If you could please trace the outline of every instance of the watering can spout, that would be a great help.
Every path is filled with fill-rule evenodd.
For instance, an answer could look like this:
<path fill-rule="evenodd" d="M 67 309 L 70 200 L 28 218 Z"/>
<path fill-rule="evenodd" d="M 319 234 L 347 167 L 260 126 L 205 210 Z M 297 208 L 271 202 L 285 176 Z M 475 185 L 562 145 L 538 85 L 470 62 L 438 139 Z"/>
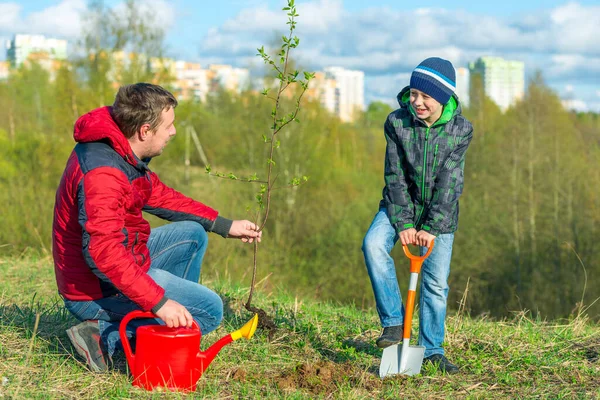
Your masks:
<path fill-rule="evenodd" d="M 203 373 L 221 349 L 226 345 L 243 337 L 243 338 L 250 339 L 255 332 L 258 324 L 258 316 L 256 313 L 253 318 L 246 323 L 243 327 L 221 338 L 205 351 L 198 354 L 198 360 L 200 364 L 200 369 Z"/>
<path fill-rule="evenodd" d="M 253 318 L 246 323 L 242 328 L 231 333 L 231 335 L 234 341 L 239 339 L 243 337 L 243 338 L 250 339 L 254 334 L 256 330 L 258 323 L 258 316 L 256 313 Z"/>

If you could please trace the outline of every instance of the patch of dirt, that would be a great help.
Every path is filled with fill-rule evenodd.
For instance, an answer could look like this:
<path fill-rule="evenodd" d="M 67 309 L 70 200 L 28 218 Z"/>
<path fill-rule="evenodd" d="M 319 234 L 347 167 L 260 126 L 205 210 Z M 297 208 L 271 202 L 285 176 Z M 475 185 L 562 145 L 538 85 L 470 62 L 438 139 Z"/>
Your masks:
<path fill-rule="evenodd" d="M 245 304 L 245 308 L 249 311 L 258 314 L 258 324 L 257 329 L 264 330 L 268 331 L 268 340 L 271 341 L 273 337 L 277 330 L 277 327 L 274 321 L 268 315 L 263 309 L 253 306 L 249 304 Z"/>
<path fill-rule="evenodd" d="M 293 369 L 287 370 L 274 379 L 279 389 L 283 391 L 290 391 L 300 389 L 306 390 L 313 394 L 318 394 L 331 393 L 335 392 L 338 386 L 349 383 L 355 387 L 370 391 L 381 389 L 382 385 L 382 381 L 367 371 L 356 368 L 356 366 L 350 363 L 338 364 L 332 362 L 322 361 L 315 364 L 306 363 L 300 364 Z"/>
<path fill-rule="evenodd" d="M 231 379 L 241 382 L 246 382 L 247 372 L 245 369 L 241 368 L 235 368 L 231 373 Z"/>
<path fill-rule="evenodd" d="M 583 356 L 585 359 L 591 363 L 595 363 L 600 361 L 600 340 L 596 339 L 594 340 L 590 340 L 584 343 L 570 342 L 574 347 L 582 350 Z"/>
<path fill-rule="evenodd" d="M 590 341 L 590 342 L 583 345 L 584 351 L 584 357 L 591 363 L 595 363 L 600 361 L 600 340 L 595 340 L 597 341 Z"/>

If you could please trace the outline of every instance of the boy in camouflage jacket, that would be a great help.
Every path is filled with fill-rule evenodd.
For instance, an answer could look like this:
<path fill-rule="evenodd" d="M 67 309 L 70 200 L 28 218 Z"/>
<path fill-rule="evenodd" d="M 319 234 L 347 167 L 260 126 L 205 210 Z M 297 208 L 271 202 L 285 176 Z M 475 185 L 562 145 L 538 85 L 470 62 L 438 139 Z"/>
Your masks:
<path fill-rule="evenodd" d="M 394 262 L 389 253 L 400 238 L 402 245 L 414 244 L 420 246 L 422 256 L 435 239 L 434 249 L 421 269 L 422 280 L 419 302 L 419 345 L 425 346 L 425 361 L 434 363 L 441 370 L 448 373 L 456 373 L 460 370 L 446 358 L 442 347 L 447 303 L 448 279 L 454 234 L 457 228 L 459 208 L 457 203 L 463 188 L 465 154 L 472 138 L 472 124 L 461 115 L 461 107 L 455 93 L 455 69 L 449 61 L 434 57 L 424 60 L 412 73 L 409 85 L 398 94 L 400 108 L 389 115 L 384 126 L 387 145 L 386 149 L 383 196 L 377 213 L 364 239 L 362 249 L 375 296 L 377 308 L 383 331 L 376 343 L 381 349 L 402 341 L 404 309 L 396 275 Z"/>

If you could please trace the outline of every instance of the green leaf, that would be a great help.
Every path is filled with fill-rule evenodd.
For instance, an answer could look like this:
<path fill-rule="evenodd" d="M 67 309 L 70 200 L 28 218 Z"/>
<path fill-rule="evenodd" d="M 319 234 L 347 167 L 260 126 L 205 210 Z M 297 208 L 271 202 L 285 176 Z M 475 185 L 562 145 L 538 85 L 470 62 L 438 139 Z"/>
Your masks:
<path fill-rule="evenodd" d="M 205 169 L 206 173 L 210 173 L 211 171 L 211 167 L 210 165 L 206 165 Z"/>

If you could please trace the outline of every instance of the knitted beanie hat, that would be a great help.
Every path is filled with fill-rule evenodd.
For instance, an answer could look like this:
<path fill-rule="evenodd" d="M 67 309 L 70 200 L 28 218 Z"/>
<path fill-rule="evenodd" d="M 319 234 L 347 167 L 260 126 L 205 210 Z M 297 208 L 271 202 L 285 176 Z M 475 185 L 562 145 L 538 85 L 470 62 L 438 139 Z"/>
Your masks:
<path fill-rule="evenodd" d="M 443 105 L 447 103 L 456 89 L 456 83 L 455 70 L 451 62 L 437 57 L 432 57 L 425 60 L 416 67 L 411 76 L 410 83 L 410 88 L 416 89 L 430 96 Z"/>

